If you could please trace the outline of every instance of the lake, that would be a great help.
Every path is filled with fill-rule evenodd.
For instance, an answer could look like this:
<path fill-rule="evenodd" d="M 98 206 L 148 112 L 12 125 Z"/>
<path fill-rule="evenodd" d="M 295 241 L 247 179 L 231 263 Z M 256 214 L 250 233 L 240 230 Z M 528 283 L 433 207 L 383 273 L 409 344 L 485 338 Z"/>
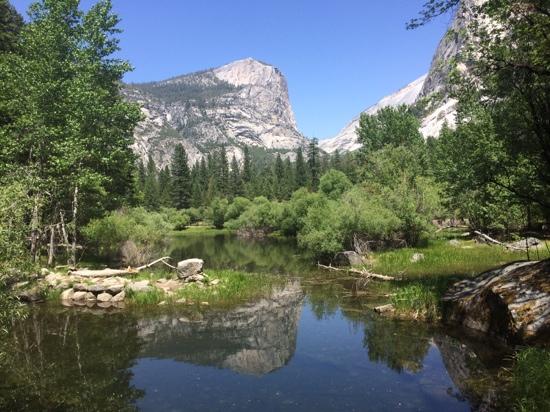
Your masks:
<path fill-rule="evenodd" d="M 468 411 L 494 404 L 496 393 L 490 382 L 507 353 L 505 349 L 484 341 L 464 337 L 462 332 L 442 329 L 419 323 L 381 318 L 371 312 L 372 297 L 354 295 L 345 283 L 323 278 L 309 258 L 300 256 L 293 242 L 282 240 L 253 242 L 226 235 L 195 235 L 177 238 L 169 245 L 174 258 L 202 257 L 209 267 L 275 273 L 288 277 L 286 284 L 273 290 L 271 297 L 222 310 L 181 307 L 115 310 L 64 308 L 57 304 L 36 305 L 26 320 L 17 324 L 3 347 L 6 367 L 0 371 L 0 410 L 49 410 L 238 411 L 394 411 Z"/>

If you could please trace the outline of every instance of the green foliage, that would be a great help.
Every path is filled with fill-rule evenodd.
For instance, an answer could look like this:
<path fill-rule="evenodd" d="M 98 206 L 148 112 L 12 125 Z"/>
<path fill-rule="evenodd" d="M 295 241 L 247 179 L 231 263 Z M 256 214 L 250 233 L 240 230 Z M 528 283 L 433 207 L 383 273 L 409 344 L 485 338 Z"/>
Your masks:
<path fill-rule="evenodd" d="M 92 220 L 83 230 L 83 234 L 98 256 L 109 259 L 121 259 L 126 264 L 135 265 L 147 262 L 159 249 L 168 232 L 173 229 L 173 223 L 168 222 L 164 214 L 153 212 L 149 212 L 142 208 L 135 208 L 131 209 L 123 209 L 109 213 L 104 218 Z"/>
<path fill-rule="evenodd" d="M 20 32 L 24 23 L 22 17 L 10 3 L 8 0 L 0 0 L 0 53 L 9 52 L 16 50 Z"/>
<path fill-rule="evenodd" d="M 348 177 L 342 172 L 334 169 L 331 169 L 321 177 L 319 187 L 320 191 L 327 197 L 334 200 L 338 199 L 343 193 L 347 191 L 351 188 L 352 184 Z"/>
<path fill-rule="evenodd" d="M 249 199 L 242 197 L 236 197 L 228 207 L 225 216 L 225 221 L 228 221 L 237 219 L 250 207 L 252 203 Z"/>
<path fill-rule="evenodd" d="M 308 147 L 307 159 L 307 163 L 309 183 L 309 189 L 316 191 L 318 187 L 319 183 L 320 173 L 321 175 L 320 157 L 317 139 L 312 139 Z"/>
<path fill-rule="evenodd" d="M 172 176 L 172 182 L 171 182 L 173 205 L 176 209 L 184 209 L 189 207 L 191 203 L 191 192 L 192 186 L 187 154 L 182 144 L 179 144 L 175 147 L 171 166 Z"/>
<path fill-rule="evenodd" d="M 220 229 L 224 227 L 225 219 L 226 212 L 228 207 L 228 203 L 227 199 L 223 198 L 215 198 L 212 202 L 210 206 L 211 214 L 211 221 L 215 228 Z"/>
<path fill-rule="evenodd" d="M 391 301 L 395 309 L 400 316 L 404 316 L 408 318 L 419 319 L 431 321 L 435 321 L 439 319 L 440 315 L 439 303 L 440 295 L 433 284 L 429 284 L 421 282 L 416 282 L 405 286 L 398 287 L 396 291 L 392 296 Z"/>
<path fill-rule="evenodd" d="M 260 231 L 264 233 L 269 233 L 279 228 L 282 214 L 282 207 L 280 203 L 270 201 L 264 197 L 258 197 L 253 200 L 251 205 L 241 214 L 239 218 L 228 223 L 228 227 L 231 229 L 236 229 L 256 231 Z"/>
<path fill-rule="evenodd" d="M 369 154 L 373 152 L 384 148 L 387 146 L 395 147 L 402 146 L 409 147 L 422 144 L 423 139 L 419 131 L 420 123 L 407 106 L 403 105 L 398 107 L 389 107 L 383 108 L 374 115 L 362 114 L 357 132 L 358 138 L 363 145 L 361 149 L 362 153 Z"/>
<path fill-rule="evenodd" d="M 304 220 L 310 207 L 320 201 L 321 201 L 321 196 L 317 193 L 311 192 L 305 188 L 301 188 L 293 193 L 289 202 L 285 203 L 282 211 L 281 222 L 281 229 L 285 235 L 292 236 L 296 236 L 299 231 L 304 227 Z"/>
<path fill-rule="evenodd" d="M 514 405 L 514 410 L 521 412 L 533 412 L 546 410 L 550 410 L 550 351 L 547 349 L 531 347 L 523 349 L 518 352 L 516 356 L 516 361 L 511 374 L 511 394 Z"/>

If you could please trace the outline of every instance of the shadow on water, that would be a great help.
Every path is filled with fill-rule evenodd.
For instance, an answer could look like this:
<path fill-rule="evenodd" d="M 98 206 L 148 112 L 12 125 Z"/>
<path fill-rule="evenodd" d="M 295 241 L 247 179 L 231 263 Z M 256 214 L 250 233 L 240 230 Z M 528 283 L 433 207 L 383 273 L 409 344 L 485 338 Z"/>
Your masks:
<path fill-rule="evenodd" d="M 28 319 L 14 325 L 9 338 L 0 343 L 0 352 L 5 354 L 0 363 L 0 410 L 124 411 L 136 409 L 150 411 L 205 410 L 290 411 L 395 410 L 452 411 L 491 410 L 496 404 L 496 390 L 492 384 L 495 372 L 507 352 L 474 339 L 419 323 L 384 319 L 371 314 L 368 298 L 351 296 L 345 285 L 327 281 L 320 284 L 303 280 L 301 284 L 294 280 L 274 290 L 269 297 L 225 310 L 207 309 L 199 311 L 189 307 L 161 307 L 105 312 L 48 305 L 33 307 Z M 262 253 L 269 243 L 254 243 L 242 249 L 234 242 L 227 246 L 223 240 L 194 245 L 184 242 L 174 246 L 173 254 L 204 257 L 214 267 L 222 267 L 234 258 L 236 268 L 244 264 L 250 268 L 291 273 L 302 265 L 301 260 L 286 262 L 281 256 L 290 251 L 288 243 Z M 211 253 L 205 256 L 205 246 Z"/>

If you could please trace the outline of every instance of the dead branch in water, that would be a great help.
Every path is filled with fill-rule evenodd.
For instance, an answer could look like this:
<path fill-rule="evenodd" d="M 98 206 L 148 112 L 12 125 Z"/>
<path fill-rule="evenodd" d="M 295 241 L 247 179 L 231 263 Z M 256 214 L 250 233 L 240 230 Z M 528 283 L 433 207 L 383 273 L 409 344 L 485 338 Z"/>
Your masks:
<path fill-rule="evenodd" d="M 397 279 L 394 277 L 373 273 L 365 269 L 362 270 L 350 268 L 337 268 L 330 265 L 328 266 L 318 263 L 318 267 L 328 270 L 349 272 L 351 273 L 358 274 L 365 278 L 381 280 L 386 281 L 393 281 Z"/>
<path fill-rule="evenodd" d="M 69 271 L 69 275 L 85 277 L 99 277 L 103 278 L 119 276 L 131 275 L 136 274 L 143 270 L 148 268 L 158 263 L 164 263 L 170 267 L 176 269 L 171 265 L 164 261 L 171 259 L 168 257 L 162 257 L 145 265 L 135 268 L 129 267 L 126 269 L 114 269 L 108 268 L 99 270 L 95 270 L 83 269 L 79 270 Z"/>

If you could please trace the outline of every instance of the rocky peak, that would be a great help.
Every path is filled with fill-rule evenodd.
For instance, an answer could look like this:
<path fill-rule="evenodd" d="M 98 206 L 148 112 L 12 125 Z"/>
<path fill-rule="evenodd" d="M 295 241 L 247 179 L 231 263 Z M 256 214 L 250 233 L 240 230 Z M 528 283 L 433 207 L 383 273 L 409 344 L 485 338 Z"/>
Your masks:
<path fill-rule="evenodd" d="M 246 145 L 277 151 L 286 154 L 306 145 L 307 141 L 297 129 L 295 118 L 290 104 L 286 80 L 277 68 L 251 58 L 247 58 L 213 69 L 181 76 L 158 82 L 129 85 L 126 90 L 127 99 L 140 103 L 145 118 L 136 129 L 134 148 L 137 154 L 144 160 L 150 153 L 159 167 L 168 166 L 175 144 L 183 144 L 187 151 L 191 162 L 195 162 L 208 152 L 224 145 L 230 157 L 234 154 L 238 160 L 242 157 L 242 148 Z"/>

